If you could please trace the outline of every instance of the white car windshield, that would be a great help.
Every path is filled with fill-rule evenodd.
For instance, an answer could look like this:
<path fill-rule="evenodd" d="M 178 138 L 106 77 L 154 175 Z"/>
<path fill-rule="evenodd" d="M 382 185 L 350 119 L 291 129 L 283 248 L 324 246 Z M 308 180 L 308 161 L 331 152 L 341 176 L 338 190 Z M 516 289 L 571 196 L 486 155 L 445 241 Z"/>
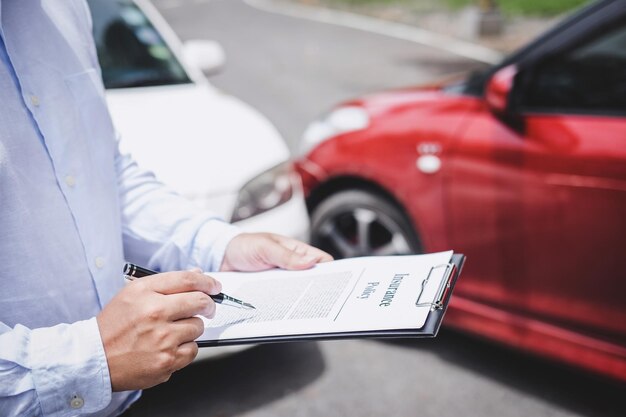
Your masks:
<path fill-rule="evenodd" d="M 93 20 L 93 32 L 96 44 L 98 57 L 102 70 L 103 83 L 107 89 L 179 84 L 191 82 L 185 71 L 163 39 L 141 10 L 130 0 L 88 0 Z"/>

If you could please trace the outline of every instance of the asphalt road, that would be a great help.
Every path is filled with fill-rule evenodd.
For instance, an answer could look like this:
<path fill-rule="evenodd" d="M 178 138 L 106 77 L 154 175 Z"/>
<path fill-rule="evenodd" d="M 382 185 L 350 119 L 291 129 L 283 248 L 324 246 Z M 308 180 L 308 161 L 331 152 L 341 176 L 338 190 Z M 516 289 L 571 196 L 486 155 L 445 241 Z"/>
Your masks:
<path fill-rule="evenodd" d="M 609 381 L 445 329 L 433 340 L 385 342 L 374 340 L 279 344 L 258 346 L 228 357 L 196 363 L 176 373 L 169 382 L 144 392 L 143 398 L 133 408 L 136 415 L 153 417 L 166 416 L 290 416 L 503 416 L 626 416 L 626 386 Z M 368 33 L 258 11 L 237 0 L 154 0 L 156 4 L 182 39 L 208 38 L 220 41 L 226 49 L 228 62 L 224 72 L 211 78 L 214 84 L 258 108 L 276 124 L 292 148 L 308 122 L 336 102 L 368 92 L 425 82 L 442 75 L 477 67 L 476 63 L 433 49 Z"/>
<path fill-rule="evenodd" d="M 406 41 L 401 41 L 360 31 L 262 12 L 246 5 L 240 0 L 154 0 L 155 4 L 182 39 L 211 39 L 219 41 L 226 51 L 226 65 L 222 72 L 209 78 L 213 83 L 228 93 L 235 95 L 261 111 L 278 127 L 292 150 L 307 124 L 337 103 L 366 93 L 424 83 L 445 75 L 475 68 L 482 65 L 453 55 Z"/>

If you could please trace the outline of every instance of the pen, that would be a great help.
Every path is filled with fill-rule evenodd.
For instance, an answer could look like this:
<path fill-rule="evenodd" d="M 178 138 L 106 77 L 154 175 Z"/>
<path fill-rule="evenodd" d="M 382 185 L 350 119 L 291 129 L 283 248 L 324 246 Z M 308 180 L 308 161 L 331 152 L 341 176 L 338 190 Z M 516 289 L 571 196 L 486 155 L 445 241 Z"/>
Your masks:
<path fill-rule="evenodd" d="M 123 270 L 124 278 L 131 281 L 140 278 L 151 275 L 157 274 L 157 272 L 131 263 L 126 263 Z M 215 302 L 224 305 L 246 309 L 257 309 L 250 304 L 229 296 L 222 293 L 215 295 L 209 295 L 213 300 Z"/>

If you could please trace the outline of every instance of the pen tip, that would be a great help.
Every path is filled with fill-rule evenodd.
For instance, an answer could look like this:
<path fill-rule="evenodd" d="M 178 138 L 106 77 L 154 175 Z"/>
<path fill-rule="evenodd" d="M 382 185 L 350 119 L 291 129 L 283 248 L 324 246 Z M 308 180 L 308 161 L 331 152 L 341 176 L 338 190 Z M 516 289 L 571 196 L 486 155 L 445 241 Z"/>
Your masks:
<path fill-rule="evenodd" d="M 248 309 L 257 309 L 254 306 L 248 303 L 244 303 L 244 306 Z"/>

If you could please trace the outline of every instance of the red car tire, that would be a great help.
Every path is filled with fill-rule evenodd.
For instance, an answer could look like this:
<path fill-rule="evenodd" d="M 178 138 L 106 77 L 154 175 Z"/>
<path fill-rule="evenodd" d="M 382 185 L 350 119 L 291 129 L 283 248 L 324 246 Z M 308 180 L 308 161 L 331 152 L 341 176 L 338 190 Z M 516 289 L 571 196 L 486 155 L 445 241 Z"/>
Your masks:
<path fill-rule="evenodd" d="M 311 217 L 312 227 L 312 233 L 311 240 L 313 244 L 331 253 L 336 259 L 359 256 L 378 255 L 391 255 L 415 253 L 421 253 L 421 247 L 418 238 L 410 222 L 402 211 L 385 197 L 367 191 L 357 190 L 344 190 L 332 194 L 312 209 Z"/>

